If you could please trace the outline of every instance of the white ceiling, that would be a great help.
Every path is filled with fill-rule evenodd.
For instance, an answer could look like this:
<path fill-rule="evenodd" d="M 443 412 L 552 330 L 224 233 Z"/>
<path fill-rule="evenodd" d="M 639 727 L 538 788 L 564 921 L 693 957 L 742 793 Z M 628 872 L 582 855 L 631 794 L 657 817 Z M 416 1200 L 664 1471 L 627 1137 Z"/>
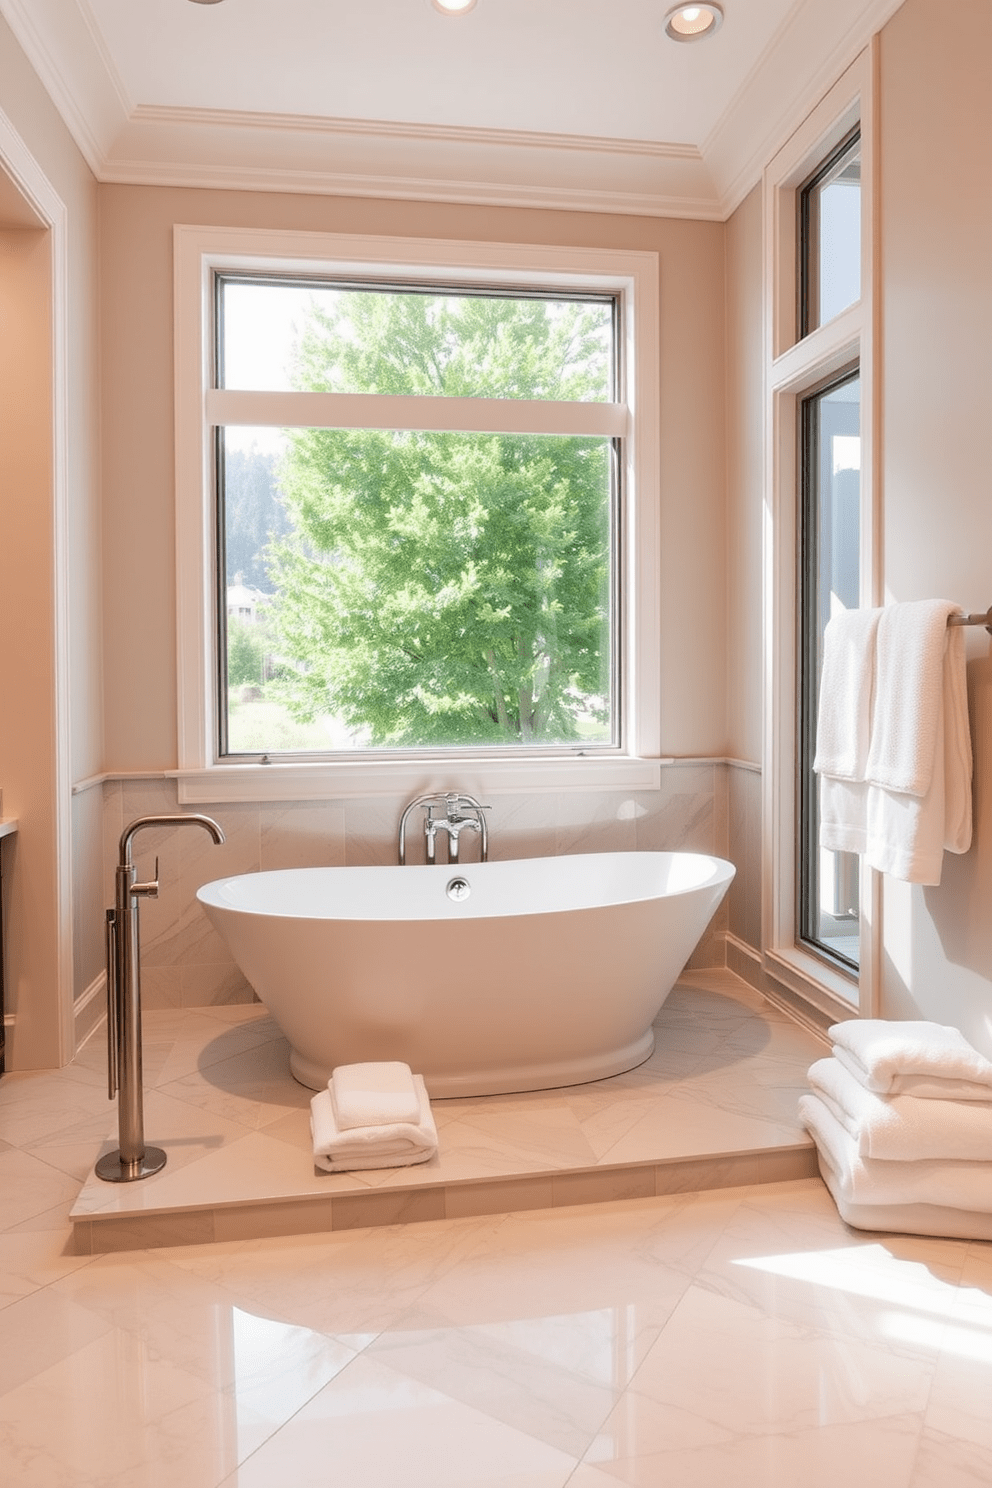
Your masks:
<path fill-rule="evenodd" d="M 733 210 L 806 101 L 813 103 L 902 0 L 724 0 L 725 24 L 707 41 L 679 45 L 665 37 L 662 22 L 671 0 L 482 0 L 464 16 L 443 16 L 426 0 L 228 0 L 208 5 L 181 0 L 0 0 L 0 12 L 16 34 L 99 180 L 378 195 L 718 218 Z"/>

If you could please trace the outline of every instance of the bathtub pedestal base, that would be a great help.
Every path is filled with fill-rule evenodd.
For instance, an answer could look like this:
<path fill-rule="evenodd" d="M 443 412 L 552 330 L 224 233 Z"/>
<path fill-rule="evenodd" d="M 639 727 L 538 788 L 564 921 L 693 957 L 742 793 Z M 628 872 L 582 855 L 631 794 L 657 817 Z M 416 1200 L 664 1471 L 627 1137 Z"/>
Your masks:
<path fill-rule="evenodd" d="M 414 1072 L 423 1074 L 429 1095 L 433 1099 L 454 1098 L 523 1093 L 585 1084 L 626 1072 L 646 1062 L 652 1055 L 655 1046 L 654 1029 L 650 1028 L 645 1033 L 625 1046 L 607 1052 L 550 1063 L 452 1073 L 432 1073 L 428 1067 Z M 290 1048 L 290 1071 L 299 1083 L 313 1090 L 325 1089 L 333 1069 L 308 1058 Z M 365 1059 L 398 1057 L 391 1054 L 365 1053 Z M 341 1059 L 340 1063 L 357 1062 L 357 1060 Z"/>

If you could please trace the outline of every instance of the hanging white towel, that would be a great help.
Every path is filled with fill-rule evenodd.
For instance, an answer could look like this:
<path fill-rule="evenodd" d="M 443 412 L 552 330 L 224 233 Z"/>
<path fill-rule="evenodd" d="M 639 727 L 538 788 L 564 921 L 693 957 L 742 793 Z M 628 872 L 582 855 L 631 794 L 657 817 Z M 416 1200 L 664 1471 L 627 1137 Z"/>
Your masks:
<path fill-rule="evenodd" d="M 878 608 L 869 610 L 844 610 L 833 616 L 825 628 L 823 640 L 823 663 L 820 682 L 814 771 L 838 780 L 864 781 L 868 757 L 875 676 L 875 653 L 876 635 L 883 610 Z"/>
<path fill-rule="evenodd" d="M 944 851 L 962 853 L 970 849 L 972 829 L 972 759 L 967 703 L 965 642 L 960 627 L 947 627 L 947 616 L 961 611 L 952 601 L 936 600 L 892 605 L 879 612 L 867 611 L 861 627 L 852 618 L 838 617 L 825 628 L 824 673 L 830 660 L 829 699 L 847 696 L 847 722 L 837 720 L 834 701 L 821 702 L 815 770 L 820 774 L 820 845 L 827 849 L 862 854 L 867 865 L 901 880 L 924 885 L 940 884 Z M 868 750 L 864 759 L 857 753 L 864 740 L 865 639 L 871 632 L 873 615 L 875 660 Z M 829 655 L 825 643 L 833 635 Z"/>
<path fill-rule="evenodd" d="M 831 1171 L 831 1191 L 845 1202 L 867 1206 L 886 1206 L 906 1204 L 932 1204 L 992 1214 L 992 1164 L 950 1160 L 886 1161 L 859 1157 L 856 1144 L 817 1096 L 810 1094 L 799 1097 L 799 1117 L 815 1142 L 821 1164 Z"/>
<path fill-rule="evenodd" d="M 411 1165 L 429 1160 L 437 1150 L 437 1132 L 423 1078 L 415 1074 L 414 1080 L 419 1100 L 419 1119 L 416 1124 L 404 1123 L 351 1129 L 342 1132 L 337 1125 L 329 1088 L 318 1092 L 311 1101 L 311 1127 L 314 1149 L 314 1159 L 317 1166 L 329 1172 L 354 1171 Z"/>
<path fill-rule="evenodd" d="M 416 1124 L 420 1118 L 420 1100 L 410 1066 L 397 1060 L 340 1065 L 333 1070 L 329 1085 L 336 1124 L 340 1131 L 401 1123 Z"/>
<path fill-rule="evenodd" d="M 943 648 L 937 725 L 930 778 L 924 794 L 889 789 L 874 781 L 867 786 L 865 857 L 867 864 L 902 880 L 923 885 L 939 885 L 945 850 L 961 854 L 969 850 L 972 834 L 972 756 L 967 703 L 965 642 L 961 627 L 946 627 L 947 604 L 943 605 Z M 904 760 L 905 778 L 909 778 L 909 750 Z M 914 609 L 909 605 L 891 607 L 895 610 Z M 922 768 L 917 774 L 915 784 L 922 783 Z"/>
<path fill-rule="evenodd" d="M 942 719 L 944 658 L 949 632 L 946 621 L 951 614 L 960 613 L 960 607 L 947 600 L 908 601 L 886 607 L 880 616 L 876 637 L 876 685 L 865 777 L 869 784 L 923 798 L 929 790 Z"/>
<path fill-rule="evenodd" d="M 992 1162 L 992 1090 L 987 1101 L 932 1100 L 907 1095 L 881 1096 L 865 1088 L 839 1059 L 835 1057 L 817 1060 L 808 1071 L 809 1086 L 854 1141 L 859 1157 L 896 1161 L 944 1159 Z"/>
<path fill-rule="evenodd" d="M 885 1095 L 911 1094 L 921 1098 L 992 1100 L 992 1063 L 970 1045 L 958 1028 L 920 1020 L 848 1019 L 829 1027 L 835 1054 L 867 1089 Z"/>
<path fill-rule="evenodd" d="M 832 617 L 825 628 L 823 664 L 820 683 L 814 771 L 820 775 L 820 845 L 833 851 L 863 854 L 866 846 L 866 772 L 875 681 L 875 642 L 882 609 L 841 611 Z"/>

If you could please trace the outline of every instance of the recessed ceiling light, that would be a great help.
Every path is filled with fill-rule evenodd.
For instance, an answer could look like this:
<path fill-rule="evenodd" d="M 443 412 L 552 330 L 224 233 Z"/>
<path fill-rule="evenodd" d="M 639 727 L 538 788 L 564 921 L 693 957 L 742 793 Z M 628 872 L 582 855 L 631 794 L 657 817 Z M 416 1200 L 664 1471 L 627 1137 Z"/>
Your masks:
<path fill-rule="evenodd" d="M 444 14 L 464 14 L 473 8 L 478 0 L 432 0 L 434 7 Z"/>
<path fill-rule="evenodd" d="M 723 22 L 723 12 L 720 6 L 714 3 L 705 3 L 696 5 L 681 5 L 667 13 L 665 20 L 665 33 L 674 40 L 684 42 L 699 40 L 714 34 Z"/>
<path fill-rule="evenodd" d="M 204 4 L 211 4 L 220 3 L 220 0 L 193 0 L 193 3 Z"/>

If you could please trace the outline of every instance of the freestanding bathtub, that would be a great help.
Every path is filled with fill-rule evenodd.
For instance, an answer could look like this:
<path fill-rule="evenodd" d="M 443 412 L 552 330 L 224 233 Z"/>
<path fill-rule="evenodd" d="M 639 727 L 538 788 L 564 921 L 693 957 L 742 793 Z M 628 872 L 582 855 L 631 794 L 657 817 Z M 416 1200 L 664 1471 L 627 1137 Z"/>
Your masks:
<path fill-rule="evenodd" d="M 242 971 L 289 1041 L 291 1072 L 306 1087 L 323 1088 L 336 1064 L 400 1059 L 422 1074 L 432 1097 L 509 1093 L 587 1082 L 632 1068 L 650 1057 L 654 1044 L 652 1022 L 730 885 L 735 867 L 719 858 L 688 853 L 624 852 L 454 865 L 301 869 L 254 873 L 208 883 L 196 895 Z"/>

